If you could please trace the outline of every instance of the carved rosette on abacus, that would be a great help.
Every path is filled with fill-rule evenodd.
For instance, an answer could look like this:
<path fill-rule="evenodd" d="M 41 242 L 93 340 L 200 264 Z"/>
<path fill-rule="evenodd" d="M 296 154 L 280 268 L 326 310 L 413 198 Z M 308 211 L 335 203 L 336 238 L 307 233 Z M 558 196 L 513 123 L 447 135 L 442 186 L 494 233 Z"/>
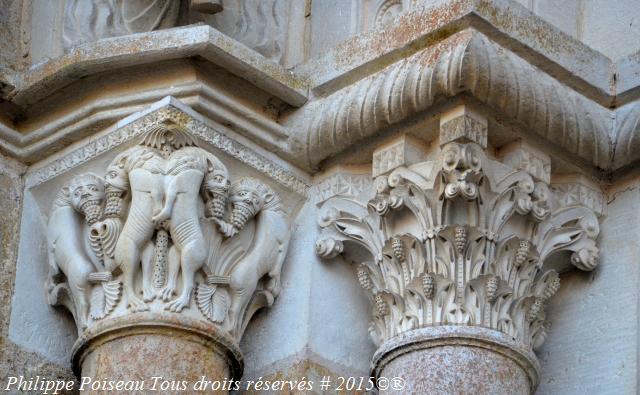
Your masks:
<path fill-rule="evenodd" d="M 280 290 L 280 273 L 290 237 L 288 219 L 278 195 L 265 182 L 247 177 L 231 181 L 226 167 L 217 157 L 200 147 L 189 132 L 171 121 L 159 124 L 147 131 L 139 144 L 119 154 L 108 167 L 103 175 L 83 174 L 76 176 L 59 191 L 49 217 L 48 243 L 50 272 L 46 286 L 51 304 L 64 306 L 72 312 L 80 335 L 108 318 L 124 317 L 141 312 L 183 315 L 209 322 L 238 343 L 248 322 L 257 309 L 271 305 Z"/>
<path fill-rule="evenodd" d="M 323 202 L 320 221 L 322 236 L 316 245 L 316 253 L 326 259 L 342 254 L 358 264 L 357 279 L 370 297 L 372 304 L 371 336 L 377 345 L 413 330 L 448 325 L 484 327 L 501 332 L 529 350 L 540 346 L 547 335 L 549 324 L 545 318 L 544 303 L 559 289 L 558 272 L 544 268 L 548 258 L 567 259 L 580 270 L 593 270 L 598 262 L 598 250 L 594 242 L 599 232 L 598 219 L 591 209 L 578 205 L 565 206 L 551 191 L 548 184 L 489 157 L 481 146 L 473 142 L 456 142 L 444 143 L 435 159 L 398 167 L 375 178 L 369 201 L 338 197 Z"/>

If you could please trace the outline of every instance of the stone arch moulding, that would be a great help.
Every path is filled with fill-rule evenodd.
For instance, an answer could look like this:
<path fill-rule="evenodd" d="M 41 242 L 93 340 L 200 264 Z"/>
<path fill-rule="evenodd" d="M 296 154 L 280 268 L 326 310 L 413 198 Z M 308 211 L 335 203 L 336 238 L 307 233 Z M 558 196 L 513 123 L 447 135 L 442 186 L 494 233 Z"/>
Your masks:
<path fill-rule="evenodd" d="M 401 136 L 379 147 L 373 154 L 371 180 L 368 187 L 349 195 L 326 196 L 319 202 L 321 235 L 316 244 L 316 254 L 328 260 L 340 254 L 357 265 L 357 280 L 371 300 L 370 336 L 378 348 L 372 359 L 372 377 L 404 377 L 407 393 L 449 393 L 453 387 L 459 393 L 475 393 L 480 387 L 483 393 L 533 394 L 539 381 L 540 365 L 534 351 L 547 337 L 550 325 L 545 316 L 545 303 L 560 287 L 560 279 L 556 267 L 565 270 L 570 264 L 583 271 L 593 271 L 598 263 L 599 218 L 604 212 L 604 199 L 598 188 L 571 177 L 551 177 L 550 157 L 519 141 L 495 154 L 487 144 L 487 119 L 461 105 L 441 117 L 439 139 L 435 146 L 427 147 L 409 136 Z"/>
<path fill-rule="evenodd" d="M 73 145 L 49 161 L 37 165 L 26 175 L 25 214 L 42 213 L 34 221 L 24 218 L 20 249 L 15 298 L 29 301 L 34 289 L 43 289 L 32 298 L 70 311 L 78 337 L 70 333 L 70 324 L 58 310 L 30 309 L 22 305 L 12 309 L 12 340 L 33 350 L 44 349 L 64 360 L 70 354 L 75 375 L 128 379 L 127 372 L 198 380 L 203 375 L 220 380 L 241 378 L 244 360 L 238 344 L 252 315 L 260 308 L 272 306 L 280 291 L 280 274 L 288 249 L 291 221 L 308 193 L 308 182 L 301 173 L 207 121 L 185 105 L 169 96 L 143 112 L 134 114 L 97 137 Z M 20 328 L 29 328 L 45 326 L 63 341 L 53 344 Z M 160 352 L 166 365 L 151 364 Z M 198 358 L 198 364 L 179 363 L 186 358 Z M 23 243 L 40 244 L 43 248 L 28 248 Z"/>

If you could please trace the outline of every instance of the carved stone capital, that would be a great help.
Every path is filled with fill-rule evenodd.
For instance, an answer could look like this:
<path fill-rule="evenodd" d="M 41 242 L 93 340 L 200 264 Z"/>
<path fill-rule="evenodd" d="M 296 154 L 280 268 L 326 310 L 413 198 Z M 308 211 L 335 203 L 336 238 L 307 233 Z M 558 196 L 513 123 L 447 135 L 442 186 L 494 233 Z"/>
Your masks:
<path fill-rule="evenodd" d="M 372 315 L 370 334 L 375 343 L 381 345 L 419 330 L 457 325 L 486 328 L 500 333 L 529 354 L 545 340 L 550 325 L 545 316 L 544 307 L 546 300 L 554 295 L 560 284 L 558 273 L 544 265 L 551 257 L 565 259 L 581 270 L 593 270 L 599 261 L 595 240 L 599 232 L 598 218 L 593 209 L 550 188 L 544 177 L 532 177 L 531 169 L 506 165 L 489 155 L 483 147 L 466 138 L 442 145 L 434 159 L 399 167 L 376 178 L 368 200 L 338 196 L 323 202 L 319 224 L 323 229 L 315 251 L 326 259 L 341 254 L 358 265 L 358 280 L 371 299 Z"/>
<path fill-rule="evenodd" d="M 58 192 L 49 215 L 48 242 L 50 272 L 46 286 L 50 305 L 64 305 L 73 314 L 80 338 L 76 344 L 74 359 L 77 369 L 112 369 L 116 376 L 120 365 L 130 363 L 142 368 L 144 361 L 125 355 L 111 355 L 134 345 L 149 352 L 155 347 L 172 355 L 181 353 L 180 348 L 163 340 L 169 331 L 180 339 L 184 348 L 209 360 L 217 355 L 234 379 L 241 376 L 242 365 L 238 344 L 250 319 L 259 308 L 271 306 L 281 290 L 280 275 L 290 237 L 289 216 L 278 193 L 266 183 L 253 177 L 231 178 L 225 164 L 215 155 L 199 146 L 198 139 L 183 124 L 167 119 L 147 127 L 137 144 L 119 153 L 101 174 L 83 173 L 71 179 Z"/>

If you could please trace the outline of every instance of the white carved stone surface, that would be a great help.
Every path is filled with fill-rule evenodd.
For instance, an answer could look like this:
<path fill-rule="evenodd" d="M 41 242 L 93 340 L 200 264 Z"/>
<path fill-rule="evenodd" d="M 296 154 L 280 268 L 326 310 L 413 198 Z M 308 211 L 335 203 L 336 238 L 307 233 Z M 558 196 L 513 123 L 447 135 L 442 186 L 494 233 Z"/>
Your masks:
<path fill-rule="evenodd" d="M 106 38 L 170 28 L 176 26 L 181 9 L 181 0 L 145 0 L 125 1 L 103 0 L 64 0 L 63 29 L 62 37 L 65 47 L 91 42 Z M 202 15 L 215 14 L 223 11 L 222 0 L 188 0 L 189 9 Z"/>
<path fill-rule="evenodd" d="M 0 334 L 0 383 L 6 373 L 53 376 L 66 368 L 77 333 L 136 316 L 188 324 L 196 321 L 238 342 L 257 307 L 269 305 L 282 288 L 277 305 L 250 323 L 242 347 L 252 379 L 268 375 L 290 378 L 286 366 L 299 363 L 299 376 L 320 367 L 334 374 L 367 376 L 374 343 L 392 344 L 407 335 L 422 343 L 424 333 L 435 337 L 435 346 L 417 353 L 413 344 L 386 374 L 411 372 L 429 385 L 459 379 L 450 392 L 478 392 L 476 384 L 489 377 L 495 394 L 505 381 L 504 352 L 494 353 L 492 340 L 478 347 L 479 331 L 511 341 L 527 352 L 541 345 L 553 321 L 552 334 L 537 352 L 542 364 L 539 394 L 637 393 L 638 341 L 638 165 L 640 158 L 640 62 L 636 0 L 601 2 L 522 0 L 14 0 L 0 11 L 0 151 L 26 164 L 15 177 L 24 193 L 7 204 L 21 220 L 19 225 L 0 226 L 0 261 L 5 269 L 1 277 L 9 318 Z M 505 393 L 525 392 L 538 381 L 521 373 Z M 408 140 L 387 142 L 397 136 L 414 136 L 431 144 L 426 151 Z M 602 254 L 602 268 L 595 273 L 564 272 L 571 263 L 583 270 L 593 269 Z M 446 114 L 461 103 L 473 107 L 476 113 Z M 437 350 L 445 331 L 452 331 L 448 351 Z M 321 265 L 313 249 L 323 257 L 340 256 L 333 264 Z M 278 276 L 287 248 L 289 273 Z M 73 313 L 78 326 L 62 310 L 47 303 L 62 305 Z M 468 345 L 458 335 L 469 328 Z M 462 374 L 441 375 L 463 366 Z"/>
<path fill-rule="evenodd" d="M 553 182 L 550 188 L 557 195 L 559 200 L 565 205 L 582 205 L 589 208 L 599 215 L 605 214 L 606 208 L 606 203 L 604 195 L 599 189 L 594 187 L 591 185 L 580 182 Z"/>
<path fill-rule="evenodd" d="M 551 177 L 551 160 L 548 154 L 540 151 L 521 141 L 516 141 L 501 149 L 502 162 L 506 165 L 518 170 L 522 170 L 528 173 L 535 179 L 549 184 Z"/>
<path fill-rule="evenodd" d="M 387 173 L 400 166 L 408 166 L 417 162 L 425 155 L 426 151 L 419 142 L 407 135 L 404 135 L 379 148 L 373 153 L 372 166 L 372 176 L 375 177 Z"/>
<path fill-rule="evenodd" d="M 452 110 L 448 111 L 441 115 L 439 132 L 440 134 L 439 144 L 443 145 L 450 142 L 458 140 L 474 142 L 483 148 L 487 147 L 488 134 L 486 117 L 483 117 L 469 110 L 467 106 L 455 106 Z"/>
<path fill-rule="evenodd" d="M 567 258 L 579 269 L 592 271 L 599 261 L 595 240 L 599 232 L 598 218 L 592 209 L 553 193 L 546 182 L 536 181 L 525 171 L 511 169 L 490 158 L 478 144 L 453 141 L 444 145 L 435 161 L 396 169 L 387 175 L 377 177 L 374 182 L 376 189 L 368 201 L 339 197 L 324 201 L 319 222 L 324 231 L 316 246 L 317 255 L 330 258 L 342 253 L 350 260 L 358 262 L 358 280 L 369 295 L 373 306 L 370 333 L 375 343 L 380 344 L 395 336 L 418 328 L 443 325 L 472 325 L 490 328 L 503 332 L 529 348 L 542 345 L 549 329 L 544 310 L 545 303 L 557 290 L 560 284 L 558 272 L 545 268 L 545 260 L 558 253 L 568 252 Z"/>
<path fill-rule="evenodd" d="M 293 190 L 303 196 L 307 196 L 309 187 L 306 181 L 296 174 L 263 156 L 253 151 L 243 144 L 218 131 L 202 121 L 191 116 L 170 103 L 121 127 L 117 127 L 106 134 L 91 140 L 81 146 L 34 170 L 30 175 L 27 185 L 33 187 L 41 184 L 92 159 L 105 152 L 140 136 L 142 132 L 157 123 L 170 122 L 184 124 L 194 135 L 231 156 L 252 167 L 287 188 Z"/>
<path fill-rule="evenodd" d="M 345 172 L 338 172 L 326 178 L 313 186 L 309 194 L 310 196 L 314 198 L 314 203 L 319 204 L 336 195 L 355 197 L 371 186 L 372 177 L 368 174 L 357 174 Z"/>
<path fill-rule="evenodd" d="M 330 155 L 432 107 L 442 98 L 468 93 L 482 102 L 499 110 L 508 118 L 524 125 L 538 136 L 555 142 L 569 152 L 602 168 L 609 168 L 611 160 L 611 143 L 608 139 L 609 116 L 605 109 L 571 90 L 514 54 L 503 49 L 484 35 L 472 29 L 465 29 L 426 49 L 388 66 L 377 73 L 362 79 L 313 102 L 302 111 L 298 127 L 306 131 L 297 136 L 294 148 L 299 148 L 299 155 L 313 167 Z M 385 100 L 375 100 L 383 96 Z"/>
<path fill-rule="evenodd" d="M 174 26 L 178 17 L 180 2 L 172 0 L 147 0 L 125 1 L 99 0 L 66 0 L 65 5 L 63 34 L 64 44 L 68 47 L 81 43 L 95 41 L 99 39 L 155 30 Z"/>
<path fill-rule="evenodd" d="M 170 311 L 210 321 L 239 341 L 249 320 L 259 308 L 272 305 L 280 290 L 280 272 L 287 251 L 290 234 L 289 219 L 278 194 L 263 181 L 250 177 L 231 180 L 227 168 L 217 157 L 197 145 L 195 136 L 174 122 L 166 121 L 146 128 L 138 144 L 120 153 L 100 175 L 85 173 L 75 176 L 58 192 L 49 215 L 48 245 L 49 257 L 49 275 L 46 287 L 50 304 L 65 306 L 74 316 L 79 334 L 101 320 L 143 311 Z"/>
<path fill-rule="evenodd" d="M 292 6 L 290 0 L 236 0 L 223 2 L 224 10 L 212 16 L 202 15 L 200 18 L 222 32 L 258 52 L 268 58 L 278 62 L 283 61 L 287 48 L 287 31 L 290 21 L 290 10 Z"/>

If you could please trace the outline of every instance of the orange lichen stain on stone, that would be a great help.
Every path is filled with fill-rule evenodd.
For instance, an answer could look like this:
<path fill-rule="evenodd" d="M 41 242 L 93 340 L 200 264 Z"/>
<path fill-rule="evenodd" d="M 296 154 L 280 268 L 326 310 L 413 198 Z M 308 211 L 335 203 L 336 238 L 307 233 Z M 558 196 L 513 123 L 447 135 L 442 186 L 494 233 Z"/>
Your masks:
<path fill-rule="evenodd" d="M 486 16 L 491 24 L 500 29 L 510 30 L 514 30 L 519 34 L 532 40 L 542 48 L 550 53 L 560 53 L 562 48 L 568 55 L 577 53 L 577 48 L 567 43 L 572 41 L 567 35 L 568 41 L 559 39 L 562 34 L 556 31 L 545 23 L 531 18 L 525 19 L 518 16 L 509 9 L 501 10 L 497 8 L 490 1 L 480 0 L 477 5 L 477 9 L 482 15 Z"/>
<path fill-rule="evenodd" d="M 469 2 L 462 0 L 449 2 L 446 6 L 411 12 L 398 16 L 391 24 L 376 32 L 363 36 L 355 37 L 347 40 L 336 48 L 334 60 L 337 67 L 347 66 L 360 59 L 364 60 L 368 58 L 373 59 L 391 51 L 401 49 L 405 52 L 413 52 L 437 42 L 460 30 L 457 26 L 446 26 L 456 19 L 464 16 L 464 6 Z"/>

